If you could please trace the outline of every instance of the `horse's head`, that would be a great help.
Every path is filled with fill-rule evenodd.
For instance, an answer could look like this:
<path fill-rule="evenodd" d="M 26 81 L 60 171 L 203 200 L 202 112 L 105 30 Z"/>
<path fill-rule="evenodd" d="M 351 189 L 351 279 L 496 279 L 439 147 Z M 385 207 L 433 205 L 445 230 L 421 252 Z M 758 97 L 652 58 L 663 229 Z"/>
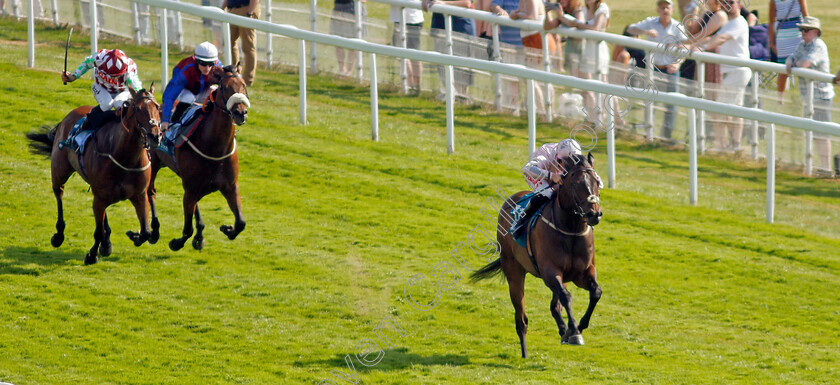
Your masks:
<path fill-rule="evenodd" d="M 577 215 L 585 219 L 590 226 L 594 226 L 598 224 L 602 215 L 600 204 L 600 194 L 601 182 L 593 167 L 594 159 L 590 152 L 587 157 L 580 155 L 572 155 L 562 165 L 566 172 L 561 180 L 561 187 L 557 195 L 558 202 L 562 208 L 571 210 Z"/>
<path fill-rule="evenodd" d="M 220 108 L 231 117 L 236 125 L 244 125 L 247 120 L 248 110 L 250 107 L 250 102 L 248 98 L 246 85 L 239 72 L 241 67 L 239 65 L 235 66 L 230 65 L 223 68 L 216 67 L 211 71 L 210 80 L 217 83 L 219 87 L 216 91 L 215 103 Z"/>
<path fill-rule="evenodd" d="M 132 96 L 132 100 L 124 102 L 122 111 L 123 121 L 134 122 L 142 134 L 142 138 L 147 148 L 157 148 L 161 144 L 162 134 L 160 127 L 161 109 L 154 96 L 154 84 L 153 82 L 148 90 L 142 89 L 136 92 L 133 88 L 129 87 L 129 91 Z"/>

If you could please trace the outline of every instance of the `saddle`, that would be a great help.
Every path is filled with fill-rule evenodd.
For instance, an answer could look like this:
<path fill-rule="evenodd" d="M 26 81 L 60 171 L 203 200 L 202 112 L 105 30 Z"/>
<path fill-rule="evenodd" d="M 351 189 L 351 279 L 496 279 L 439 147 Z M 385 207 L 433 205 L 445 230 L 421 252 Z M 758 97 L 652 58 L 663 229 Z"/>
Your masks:
<path fill-rule="evenodd" d="M 536 194 L 532 192 L 525 195 L 519 200 L 511 210 L 510 214 L 514 220 L 513 220 L 509 231 L 513 234 L 514 229 L 518 228 L 520 223 L 527 227 L 520 237 L 513 238 L 521 246 L 527 249 L 528 241 L 531 229 L 534 227 L 544 208 L 551 201 L 549 200 L 542 205 L 529 217 L 524 216 L 525 210 L 531 200 Z"/>
<path fill-rule="evenodd" d="M 81 117 L 74 125 L 67 139 L 58 143 L 59 151 L 67 146 L 81 156 L 84 152 L 86 143 L 101 126 L 117 118 L 115 111 L 106 111 L 95 114 L 91 117 L 91 121 L 86 125 L 84 121 L 88 120 L 88 116 Z"/>
<path fill-rule="evenodd" d="M 174 156 L 174 149 L 182 146 L 187 138 L 189 138 L 202 119 L 203 115 L 201 113 L 202 105 L 190 104 L 176 121 L 172 123 L 166 132 L 159 148 L 170 156 Z"/>

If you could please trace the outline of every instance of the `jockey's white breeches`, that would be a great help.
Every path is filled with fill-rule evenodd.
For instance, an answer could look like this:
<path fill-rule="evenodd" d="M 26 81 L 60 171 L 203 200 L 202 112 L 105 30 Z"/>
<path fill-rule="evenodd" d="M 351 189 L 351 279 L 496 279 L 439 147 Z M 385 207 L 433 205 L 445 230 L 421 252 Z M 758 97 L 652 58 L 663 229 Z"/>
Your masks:
<path fill-rule="evenodd" d="M 538 194 L 542 195 L 546 197 L 550 198 L 553 193 L 553 190 L 550 186 L 550 182 L 545 179 L 536 179 L 526 175 L 525 177 L 526 181 L 531 188 L 531 190 Z"/>
<path fill-rule="evenodd" d="M 107 111 L 122 106 L 123 102 L 130 100 L 131 96 L 130 92 L 127 90 L 117 93 L 112 93 L 98 84 L 99 83 L 93 83 L 92 89 L 95 99 L 98 103 L 102 111 Z"/>

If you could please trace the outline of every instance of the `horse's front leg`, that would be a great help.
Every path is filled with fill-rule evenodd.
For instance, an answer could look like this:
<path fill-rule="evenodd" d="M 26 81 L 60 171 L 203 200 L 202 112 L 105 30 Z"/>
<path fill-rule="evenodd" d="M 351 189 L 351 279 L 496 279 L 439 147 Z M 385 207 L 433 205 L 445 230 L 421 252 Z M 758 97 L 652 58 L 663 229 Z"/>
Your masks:
<path fill-rule="evenodd" d="M 160 161 L 154 154 L 151 161 L 152 163 L 152 169 L 149 187 L 147 190 L 147 199 L 149 204 L 151 215 L 151 233 L 148 240 L 150 244 L 154 244 L 159 240 L 160 236 L 159 230 L 160 226 L 156 209 L 156 193 L 155 184 L 156 176 L 160 168 Z"/>
<path fill-rule="evenodd" d="M 597 282 L 597 273 L 594 265 L 590 267 L 590 268 L 585 277 L 580 280 L 580 282 L 575 281 L 576 285 L 589 291 L 590 295 L 588 307 L 584 315 L 580 321 L 578 327 L 581 332 L 587 328 L 588 328 L 590 319 L 599 300 L 600 300 L 602 293 L 601 289 Z"/>
<path fill-rule="evenodd" d="M 201 217 L 199 208 L 196 203 L 195 214 L 194 213 L 195 220 L 196 232 L 192 244 L 195 250 L 202 250 L 205 244 L 203 235 L 203 231 L 205 227 L 205 225 Z"/>
<path fill-rule="evenodd" d="M 554 296 L 552 302 L 552 313 L 558 323 L 558 327 L 562 332 L 562 318 L 559 313 L 559 307 L 555 310 L 557 302 L 565 309 L 568 317 L 568 326 L 560 342 L 574 345 L 583 345 L 584 343 L 573 314 L 572 307 L 572 298 L 571 294 L 562 283 L 562 275 L 554 269 L 548 269 L 544 276 L 544 282 L 552 291 Z"/>
<path fill-rule="evenodd" d="M 104 257 L 109 256 L 112 252 L 112 244 L 110 238 L 111 233 L 111 229 L 108 220 L 107 213 L 106 211 L 103 223 L 103 238 L 99 248 L 99 254 Z"/>
<path fill-rule="evenodd" d="M 234 226 L 227 225 L 223 225 L 220 227 L 220 231 L 227 235 L 230 240 L 233 240 L 244 230 L 246 223 L 241 211 L 241 205 L 240 194 L 238 184 L 234 183 L 234 184 L 223 187 L 220 191 L 226 199 L 230 208 L 234 215 L 235 219 Z"/>
<path fill-rule="evenodd" d="M 131 201 L 135 209 L 140 225 L 140 232 L 127 231 L 126 234 L 133 242 L 135 246 L 139 246 L 146 242 L 150 238 L 151 232 L 148 219 L 149 217 L 149 204 L 147 195 L 147 191 L 144 191 L 130 198 Z"/>
<path fill-rule="evenodd" d="M 104 236 L 104 231 L 105 211 L 107 207 L 107 203 L 103 202 L 100 198 L 94 196 L 93 205 L 94 219 L 95 219 L 94 244 L 87 255 L 85 257 L 85 264 L 88 265 L 98 263 L 98 251 L 102 240 Z"/>
<path fill-rule="evenodd" d="M 184 226 L 181 238 L 175 238 L 170 241 L 169 246 L 172 251 L 177 251 L 184 247 L 184 243 L 193 235 L 193 228 L 192 221 L 194 213 L 197 207 L 198 196 L 189 190 L 185 189 L 185 193 L 183 198 L 184 220 Z"/>

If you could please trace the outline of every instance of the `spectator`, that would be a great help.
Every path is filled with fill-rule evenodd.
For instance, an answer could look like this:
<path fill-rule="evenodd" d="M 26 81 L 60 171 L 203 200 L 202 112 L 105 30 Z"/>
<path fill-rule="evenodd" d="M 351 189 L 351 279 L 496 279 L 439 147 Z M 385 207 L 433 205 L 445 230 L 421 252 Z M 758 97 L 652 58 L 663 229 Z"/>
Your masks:
<path fill-rule="evenodd" d="M 653 16 L 629 26 L 627 30 L 631 34 L 647 36 L 647 40 L 659 43 L 675 43 L 681 40 L 685 33 L 683 26 L 679 22 L 672 18 L 673 12 L 673 5 L 672 0 L 657 0 L 657 11 L 659 16 Z M 666 92 L 679 92 L 679 61 L 674 57 L 662 54 L 652 54 L 645 59 L 647 65 L 653 65 L 655 70 L 667 79 Z M 671 138 L 677 113 L 676 105 L 667 105 L 662 130 L 662 137 L 667 139 Z"/>
<path fill-rule="evenodd" d="M 499 26 L 499 40 L 507 46 L 513 48 L 514 52 L 501 55 L 501 61 L 506 63 L 515 64 L 523 64 L 525 55 L 520 33 L 518 28 L 503 26 Z M 502 105 L 512 107 L 514 116 L 519 116 L 520 112 L 520 85 L 517 79 L 508 79 L 503 80 L 505 90 Z M 489 6 L 489 11 L 499 16 L 509 16 L 509 12 L 512 12 L 519 8 L 520 0 L 492 0 Z"/>
<path fill-rule="evenodd" d="M 792 55 L 787 58 L 786 65 L 787 73 L 790 73 L 793 67 L 809 68 L 821 72 L 830 73 L 830 66 L 827 46 L 820 37 L 822 33 L 819 19 L 815 17 L 805 16 L 802 23 L 797 24 L 802 36 L 802 41 Z M 813 102 L 813 120 L 828 122 L 832 122 L 831 108 L 834 91 L 833 85 L 826 82 L 814 82 Z M 831 152 L 830 137 L 822 135 L 815 135 L 814 138 L 817 145 L 816 149 L 820 163 L 825 168 L 830 168 L 830 156 Z M 800 92 L 804 98 L 807 93 L 807 81 L 800 81 Z M 805 105 L 806 111 L 809 106 Z"/>
<path fill-rule="evenodd" d="M 802 22 L 802 17 L 809 15 L 806 0 L 771 0 L 769 4 L 768 43 L 770 49 L 771 61 L 778 63 L 786 63 L 786 59 L 795 51 L 802 40 L 802 35 L 798 33 L 796 24 Z M 780 101 L 784 102 L 784 94 L 787 83 L 787 74 L 779 74 L 777 82 L 777 90 L 779 94 Z"/>
<path fill-rule="evenodd" d="M 547 12 L 544 24 L 544 29 L 549 30 L 556 28 L 561 24 L 561 19 L 565 18 L 583 23 L 585 22 L 585 9 L 580 0 L 560 0 L 559 4 L 560 8 L 553 8 Z M 581 77 L 579 69 L 582 50 L 582 43 L 581 39 L 573 38 L 565 38 L 563 46 L 563 69 L 567 73 L 577 77 Z"/>
<path fill-rule="evenodd" d="M 471 50 L 471 37 L 475 35 L 475 25 L 472 19 L 455 16 L 451 16 L 452 28 L 452 52 L 455 56 L 472 57 Z M 464 102 L 470 102 L 468 91 L 473 81 L 473 75 L 471 70 L 467 69 L 455 68 L 453 81 L 455 90 L 455 98 Z M 439 13 L 433 13 L 430 32 L 434 40 L 435 51 L 448 54 L 445 36 L 445 24 L 444 15 Z M 423 0 L 423 9 L 428 11 L 431 6 L 439 4 L 467 8 L 473 8 L 472 0 Z M 445 82 L 444 66 L 438 66 L 441 81 Z M 445 95 L 441 92 L 440 96 Z"/>
<path fill-rule="evenodd" d="M 741 5 L 740 10 L 740 14 L 747 22 L 749 27 L 757 26 L 758 22 L 758 12 L 759 11 L 755 10 L 751 12 L 745 6 Z"/>
<path fill-rule="evenodd" d="M 242 64 L 242 78 L 248 87 L 252 85 L 256 75 L 257 56 L 256 41 L 256 30 L 237 26 L 230 24 L 230 37 L 232 44 L 232 53 L 233 65 L 240 64 L 240 58 L 239 49 L 240 43 L 243 51 Z M 255 19 L 259 19 L 260 13 L 259 0 L 224 0 L 221 8 L 228 12 L 237 15 Z"/>
<path fill-rule="evenodd" d="M 335 0 L 334 6 L 331 17 L 330 30 L 330 34 L 342 37 L 351 38 L 356 38 L 355 8 L 356 0 Z M 336 54 L 338 65 L 338 71 L 340 76 L 352 76 L 357 63 L 357 51 L 351 50 L 336 46 Z M 367 32 L 364 26 L 364 21 L 367 16 L 367 11 L 363 0 L 359 2 L 361 8 L 362 20 L 363 24 L 362 37 L 366 36 Z"/>
<path fill-rule="evenodd" d="M 709 50 L 720 47 L 719 54 L 744 59 L 749 59 L 749 29 L 747 20 L 740 16 L 740 5 L 739 0 L 717 0 L 726 11 L 729 20 L 717 33 L 698 42 L 699 48 Z M 742 106 L 746 87 L 752 76 L 751 68 L 723 64 L 720 65 L 722 76 L 722 88 L 718 94 L 716 100 L 724 104 Z M 715 140 L 717 149 L 739 151 L 744 119 L 723 115 L 716 118 L 722 121 L 715 124 Z M 725 140 L 728 132 L 729 136 L 729 143 Z"/>
<path fill-rule="evenodd" d="M 404 42 L 401 42 L 401 21 L 403 14 L 401 7 L 392 5 L 390 9 L 390 19 L 394 24 L 394 30 L 391 43 L 395 46 L 419 50 L 420 44 L 421 33 L 424 21 L 424 16 L 421 10 L 410 8 L 404 8 L 406 31 L 406 37 Z M 407 72 L 405 75 L 408 81 L 409 93 L 417 96 L 421 90 L 422 62 L 415 60 L 408 60 L 406 68 Z"/>
<path fill-rule="evenodd" d="M 610 71 L 609 78 L 611 84 L 626 84 L 628 77 L 627 77 L 631 66 L 644 66 L 645 51 L 638 49 L 626 47 L 619 45 L 614 45 L 611 57 L 614 66 L 620 67 L 620 71 Z M 622 118 L 625 114 L 625 109 L 631 106 L 621 106 L 619 103 L 619 98 L 611 98 L 613 102 L 612 110 L 615 120 L 614 122 L 617 127 L 626 127 L 626 121 Z M 638 36 L 630 33 L 628 24 L 625 28 L 622 34 L 627 37 L 638 38 Z"/>
<path fill-rule="evenodd" d="M 541 31 L 534 31 L 520 30 L 520 37 L 525 50 L 526 59 L 525 64 L 531 68 L 542 69 L 541 62 L 543 46 Z M 520 0 L 519 7 L 515 10 L 509 13 L 510 18 L 514 20 L 538 20 L 542 21 L 545 17 L 546 10 L 542 0 Z M 538 113 L 543 114 L 545 111 L 545 105 L 543 96 L 542 87 L 535 87 L 535 103 Z M 548 47 L 549 55 L 556 53 L 555 39 L 551 36 L 547 36 L 546 40 Z"/>
<path fill-rule="evenodd" d="M 584 45 L 579 68 L 581 78 L 586 79 L 593 79 L 593 73 L 598 80 L 603 80 L 600 76 L 608 74 L 609 57 L 609 53 L 606 42 L 602 41 L 598 41 L 590 39 L 586 41 Z M 591 30 L 604 32 L 609 22 L 609 9 L 606 3 L 601 0 L 586 0 L 585 15 L 585 22 L 563 17 L 559 19 L 565 25 L 580 29 Z M 596 101 L 594 95 L 590 90 L 582 92 L 589 119 L 595 119 L 591 116 L 595 111 L 595 107 Z"/>
<path fill-rule="evenodd" d="M 685 20 L 685 27 L 692 41 L 699 41 L 706 37 L 714 34 L 728 21 L 728 17 L 725 11 L 721 9 L 720 4 L 715 0 L 710 0 L 705 3 L 707 9 L 699 20 L 695 19 Z M 680 76 L 689 80 L 704 81 L 708 83 L 720 84 L 721 76 L 719 66 L 708 62 L 705 66 L 705 71 L 706 75 L 704 79 L 696 79 L 696 62 L 693 60 L 685 60 L 681 66 L 680 71 Z M 716 50 L 711 50 L 711 52 L 716 52 Z M 713 95 L 712 91 L 709 96 Z"/>

